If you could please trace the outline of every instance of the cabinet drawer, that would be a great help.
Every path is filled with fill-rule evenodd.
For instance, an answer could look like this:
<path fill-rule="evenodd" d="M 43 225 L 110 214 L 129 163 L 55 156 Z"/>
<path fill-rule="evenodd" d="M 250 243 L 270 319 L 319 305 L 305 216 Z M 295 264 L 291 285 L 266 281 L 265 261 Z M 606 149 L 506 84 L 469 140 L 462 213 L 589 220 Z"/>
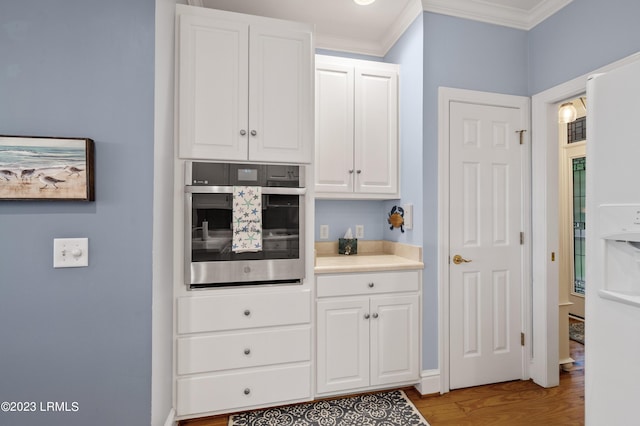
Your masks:
<path fill-rule="evenodd" d="M 177 350 L 178 374 L 189 374 L 218 371 L 241 368 L 262 366 L 310 360 L 311 337 L 310 328 L 306 326 L 293 329 L 219 334 L 206 336 L 191 336 L 178 339 Z"/>
<path fill-rule="evenodd" d="M 363 273 L 353 273 L 337 275 L 320 275 L 316 277 L 317 281 L 317 297 L 345 296 L 350 295 L 368 295 L 392 292 L 419 291 L 419 271 L 391 271 L 389 272 Z"/>
<path fill-rule="evenodd" d="M 255 294 L 230 294 L 226 295 L 183 297 L 179 298 L 177 304 L 177 325 L 179 334 L 231 330 L 284 325 L 310 323 L 310 292 L 306 290 L 293 292 L 274 292 Z"/>
<path fill-rule="evenodd" d="M 311 373 L 309 364 L 277 368 L 264 369 L 259 371 L 219 374 L 177 379 L 177 415 L 183 415 L 212 412 L 235 411 L 248 407 L 307 399 L 311 398 Z"/>

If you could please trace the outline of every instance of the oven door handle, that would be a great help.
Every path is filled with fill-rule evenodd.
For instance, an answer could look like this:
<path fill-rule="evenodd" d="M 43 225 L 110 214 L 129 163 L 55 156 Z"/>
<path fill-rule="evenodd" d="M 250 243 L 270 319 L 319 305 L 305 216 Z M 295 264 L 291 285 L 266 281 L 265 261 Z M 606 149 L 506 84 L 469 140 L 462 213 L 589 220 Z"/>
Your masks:
<path fill-rule="evenodd" d="M 185 186 L 185 193 L 200 194 L 233 194 L 233 186 Z M 305 195 L 307 190 L 304 188 L 276 187 L 261 187 L 262 194 L 267 195 Z"/>

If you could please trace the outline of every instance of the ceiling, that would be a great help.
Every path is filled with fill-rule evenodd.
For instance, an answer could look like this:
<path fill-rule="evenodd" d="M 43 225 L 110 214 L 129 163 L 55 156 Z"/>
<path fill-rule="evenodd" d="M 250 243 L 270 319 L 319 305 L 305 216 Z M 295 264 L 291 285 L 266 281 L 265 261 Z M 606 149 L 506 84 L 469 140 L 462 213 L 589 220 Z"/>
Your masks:
<path fill-rule="evenodd" d="M 571 2 L 573 0 L 377 0 L 369 6 L 358 6 L 351 0 L 187 0 L 192 5 L 282 19 L 311 23 L 315 25 L 316 48 L 336 50 L 383 57 L 417 16 L 424 11 L 456 16 L 525 30 L 529 30 Z"/>

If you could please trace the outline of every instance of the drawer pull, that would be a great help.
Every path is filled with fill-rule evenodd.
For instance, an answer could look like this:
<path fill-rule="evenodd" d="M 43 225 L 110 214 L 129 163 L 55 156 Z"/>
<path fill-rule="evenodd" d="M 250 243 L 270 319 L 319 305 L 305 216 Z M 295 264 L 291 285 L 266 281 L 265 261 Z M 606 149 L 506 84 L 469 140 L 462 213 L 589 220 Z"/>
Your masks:
<path fill-rule="evenodd" d="M 367 312 L 364 316 L 364 319 L 369 319 L 370 317 L 370 316 Z"/>
<path fill-rule="evenodd" d="M 248 309 L 244 311 L 244 315 L 246 316 L 250 316 L 251 315 L 251 311 Z"/>
<path fill-rule="evenodd" d="M 373 288 L 374 287 L 374 283 L 372 282 L 371 282 L 368 284 L 369 288 Z"/>
<path fill-rule="evenodd" d="M 378 313 L 375 313 L 372 315 L 374 319 L 377 319 L 378 317 Z"/>
<path fill-rule="evenodd" d="M 245 350 L 244 348 L 244 353 L 245 355 L 249 355 L 251 352 L 252 351 L 248 348 L 246 348 Z"/>
<path fill-rule="evenodd" d="M 248 395 L 252 392 L 251 391 L 249 388 L 245 388 L 244 390 L 244 394 L 247 395 Z"/>

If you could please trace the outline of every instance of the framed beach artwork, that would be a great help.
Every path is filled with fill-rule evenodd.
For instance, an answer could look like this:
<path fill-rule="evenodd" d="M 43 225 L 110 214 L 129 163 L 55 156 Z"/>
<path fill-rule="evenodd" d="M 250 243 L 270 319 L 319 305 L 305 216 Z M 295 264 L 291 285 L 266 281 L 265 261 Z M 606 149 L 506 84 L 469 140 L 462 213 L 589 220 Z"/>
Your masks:
<path fill-rule="evenodd" d="M 0 136 L 0 200 L 69 200 L 94 201 L 94 144 L 91 139 L 75 138 Z"/>

